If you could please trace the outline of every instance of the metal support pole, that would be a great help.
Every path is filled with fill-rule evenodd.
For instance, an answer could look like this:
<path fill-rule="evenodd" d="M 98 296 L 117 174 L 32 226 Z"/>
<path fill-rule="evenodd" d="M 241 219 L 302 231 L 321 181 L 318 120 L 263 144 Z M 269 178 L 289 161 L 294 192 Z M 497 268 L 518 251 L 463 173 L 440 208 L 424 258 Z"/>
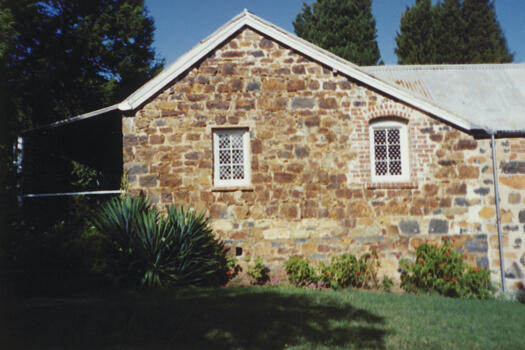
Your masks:
<path fill-rule="evenodd" d="M 500 267 L 502 287 L 503 292 L 507 291 L 506 290 L 505 273 L 504 262 L 504 258 L 502 244 L 501 226 L 500 209 L 500 202 L 498 184 L 497 163 L 496 159 L 496 155 L 495 132 L 491 130 L 491 141 L 493 170 L 495 198 L 496 212 L 497 226 L 499 249 Z"/>
<path fill-rule="evenodd" d="M 24 150 L 24 139 L 22 136 L 18 136 L 15 144 L 13 147 L 13 162 L 16 169 L 17 179 L 17 193 L 18 191 L 17 199 L 19 207 L 23 207 L 23 199 L 22 192 L 23 194 L 22 183 L 23 164 Z"/>

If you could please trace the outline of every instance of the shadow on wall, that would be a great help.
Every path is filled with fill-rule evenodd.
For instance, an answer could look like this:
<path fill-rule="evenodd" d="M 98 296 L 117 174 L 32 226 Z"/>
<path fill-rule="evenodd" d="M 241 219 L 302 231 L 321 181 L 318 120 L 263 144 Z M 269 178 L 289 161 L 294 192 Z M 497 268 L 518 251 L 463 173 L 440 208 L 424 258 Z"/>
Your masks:
<path fill-rule="evenodd" d="M 225 288 L 210 290 L 198 290 L 183 294 L 158 297 L 126 297 L 110 302 L 106 300 L 83 302 L 79 300 L 56 304 L 47 303 L 36 305 L 22 303 L 10 311 L 10 336 L 13 348 L 35 349 L 119 348 L 148 349 L 153 348 L 202 349 L 281 349 L 287 346 L 302 345 L 310 348 L 329 347 L 354 348 L 384 348 L 384 322 L 383 318 L 326 295 L 313 303 L 314 298 L 264 289 L 264 292 L 253 292 L 253 289 Z"/>

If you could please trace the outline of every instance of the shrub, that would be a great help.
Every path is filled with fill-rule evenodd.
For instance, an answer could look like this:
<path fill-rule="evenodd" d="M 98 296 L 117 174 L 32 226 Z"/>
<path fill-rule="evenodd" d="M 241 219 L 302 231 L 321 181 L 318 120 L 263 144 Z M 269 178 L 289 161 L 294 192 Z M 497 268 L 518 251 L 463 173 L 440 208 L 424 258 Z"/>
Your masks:
<path fill-rule="evenodd" d="M 379 287 L 377 275 L 377 268 L 380 266 L 378 258 L 377 251 L 374 247 L 371 252 L 363 254 L 358 260 L 354 255 L 347 253 L 332 258 L 330 264 L 326 264 L 322 261 L 315 267 L 310 265 L 310 262 L 305 258 L 294 256 L 290 257 L 285 263 L 285 268 L 291 283 L 296 286 L 304 286 L 321 285 L 325 287 L 337 289 L 350 287 L 361 288 Z"/>
<path fill-rule="evenodd" d="M 393 286 L 394 286 L 394 282 L 388 276 L 384 276 L 384 277 L 381 283 L 381 290 L 386 293 L 390 293 Z"/>
<path fill-rule="evenodd" d="M 208 219 L 203 212 L 199 213 L 179 207 L 170 206 L 167 211 L 167 215 L 161 215 L 144 196 L 115 198 L 106 204 L 98 214 L 91 219 L 95 227 L 113 243 L 113 252 L 117 263 L 115 272 L 123 282 L 138 284 L 144 287 L 185 286 L 189 285 L 202 286 L 215 286 L 227 283 L 229 270 L 223 243 L 215 239 L 209 225 Z"/>
<path fill-rule="evenodd" d="M 252 285 L 263 285 L 270 281 L 269 271 L 268 267 L 264 263 L 262 257 L 258 256 L 255 259 L 254 263 L 248 266 L 247 273 L 250 278 Z"/>
<path fill-rule="evenodd" d="M 304 286 L 308 285 L 312 283 L 316 283 L 318 279 L 317 274 L 315 268 L 311 266 L 309 261 L 306 258 L 295 255 L 289 257 L 289 259 L 284 262 L 286 272 L 291 283 L 296 286 Z"/>
<path fill-rule="evenodd" d="M 238 276 L 238 275 L 242 270 L 241 266 L 238 263 L 238 259 L 234 256 L 228 255 L 227 258 L 227 267 L 228 271 L 226 272 L 229 277 L 230 280 L 233 279 Z"/>
<path fill-rule="evenodd" d="M 416 255 L 416 260 L 413 264 L 405 260 L 400 261 L 401 267 L 405 270 L 401 276 L 401 287 L 409 292 L 418 293 L 424 292 L 435 293 L 447 296 L 454 297 L 475 298 L 484 299 L 491 298 L 494 289 L 490 281 L 490 271 L 486 269 L 482 269 L 475 267 L 471 267 L 464 263 L 462 254 L 455 252 L 452 248 L 451 242 L 446 241 L 443 245 L 439 246 L 426 243 L 422 244 L 417 248 Z"/>

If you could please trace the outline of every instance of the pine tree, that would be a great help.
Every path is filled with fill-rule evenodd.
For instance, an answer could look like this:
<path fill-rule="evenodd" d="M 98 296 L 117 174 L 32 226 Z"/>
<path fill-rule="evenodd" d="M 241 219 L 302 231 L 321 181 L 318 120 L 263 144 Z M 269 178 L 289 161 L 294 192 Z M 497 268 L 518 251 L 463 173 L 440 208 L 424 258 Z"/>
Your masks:
<path fill-rule="evenodd" d="M 400 30 L 397 34 L 395 39 L 397 46 L 395 50 L 399 64 L 421 64 L 434 63 L 436 59 L 436 49 L 435 40 L 436 32 L 435 24 L 436 8 L 432 6 L 431 0 L 416 0 L 415 5 L 411 8 L 407 7 L 401 18 Z"/>
<path fill-rule="evenodd" d="M 465 23 L 461 15 L 461 0 L 444 0 L 443 2 L 436 5 L 436 10 L 437 14 L 434 18 L 435 34 L 435 44 L 436 48 L 435 53 L 436 55 L 432 63 L 460 63 L 465 61 L 465 52 L 466 48 L 465 35 L 466 28 Z"/>
<path fill-rule="evenodd" d="M 416 0 L 415 6 L 409 8 L 408 6 L 401 19 L 400 30 L 396 38 L 397 47 L 395 51 L 400 64 L 435 64 L 498 63 L 511 62 L 514 56 L 509 52 L 503 32 L 497 20 L 493 1 L 487 0 L 444 0 L 432 5 L 431 0 Z"/>
<path fill-rule="evenodd" d="M 513 61 L 514 55 L 509 51 L 505 37 L 497 19 L 493 1 L 487 0 L 464 0 L 462 8 L 462 16 L 466 26 L 466 42 L 465 61 L 469 63 L 507 63 Z"/>
<path fill-rule="evenodd" d="M 302 12 L 297 15 L 296 19 L 293 23 L 295 32 L 298 36 L 332 52 L 333 53 L 358 65 L 376 65 L 380 59 L 380 54 L 376 39 L 376 28 L 371 9 L 372 0 L 319 0 L 310 6 L 304 2 Z"/>

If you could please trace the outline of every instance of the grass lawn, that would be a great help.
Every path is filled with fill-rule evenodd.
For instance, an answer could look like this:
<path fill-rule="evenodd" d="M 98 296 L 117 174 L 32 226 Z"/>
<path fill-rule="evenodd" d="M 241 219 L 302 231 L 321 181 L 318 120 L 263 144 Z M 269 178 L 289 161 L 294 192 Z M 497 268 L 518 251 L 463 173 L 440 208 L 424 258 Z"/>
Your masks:
<path fill-rule="evenodd" d="M 525 305 L 514 302 L 462 300 L 439 297 L 340 291 L 310 291 L 287 288 L 250 288 L 201 289 L 140 294 L 123 294 L 101 297 L 61 299 L 17 299 L 8 301 L 0 317 L 0 349 L 285 349 L 364 349 L 525 349 Z"/>

